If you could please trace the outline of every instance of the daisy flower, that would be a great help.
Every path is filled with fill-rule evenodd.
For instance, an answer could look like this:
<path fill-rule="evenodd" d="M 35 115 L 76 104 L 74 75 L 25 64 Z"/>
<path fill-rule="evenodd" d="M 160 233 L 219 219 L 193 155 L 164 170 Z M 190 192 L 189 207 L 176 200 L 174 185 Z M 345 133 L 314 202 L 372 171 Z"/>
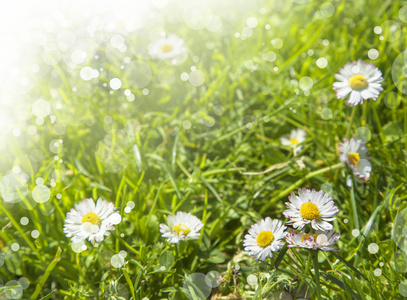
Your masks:
<path fill-rule="evenodd" d="M 287 224 L 291 224 L 296 229 L 301 230 L 305 225 L 310 224 L 313 229 L 318 230 L 332 230 L 333 228 L 332 224 L 327 223 L 336 219 L 335 215 L 339 210 L 334 204 L 333 200 L 328 194 L 321 191 L 309 190 L 305 188 L 298 190 L 298 196 L 293 193 L 288 197 L 289 201 L 285 203 L 288 209 L 283 212 L 284 216 L 291 219 Z"/>
<path fill-rule="evenodd" d="M 383 89 L 380 83 L 383 81 L 382 72 L 373 64 L 366 63 L 360 60 L 350 63 L 349 61 L 343 68 L 339 69 L 339 74 L 335 74 L 335 78 L 340 81 L 333 83 L 333 88 L 336 92 L 337 99 L 345 99 L 349 96 L 347 103 L 347 105 L 352 106 L 362 104 L 364 100 L 371 99 L 376 101 L 380 93 Z"/>
<path fill-rule="evenodd" d="M 332 229 L 331 231 L 318 231 L 315 233 L 307 233 L 307 235 L 304 231 L 296 232 L 292 232 L 286 235 L 286 239 L 289 248 L 296 247 L 300 247 L 309 249 L 316 250 L 320 249 L 324 251 L 338 251 L 340 250 L 332 245 L 336 244 L 340 237 L 339 233 L 335 233 Z"/>
<path fill-rule="evenodd" d="M 63 230 L 67 237 L 72 237 L 72 242 L 77 243 L 86 239 L 93 243 L 103 241 L 104 237 L 110 235 L 109 231 L 114 230 L 114 225 L 119 224 L 121 220 L 121 217 L 119 213 L 114 211 L 117 210 L 112 203 L 100 198 L 96 201 L 96 206 L 93 198 L 84 199 L 75 205 L 75 209 L 72 209 L 67 213 L 65 221 L 66 223 Z"/>
<path fill-rule="evenodd" d="M 186 52 L 186 48 L 184 44 L 184 40 L 174 34 L 167 35 L 169 36 L 159 38 L 159 39 L 152 43 L 148 46 L 148 50 L 149 54 L 152 59 L 164 60 L 176 58 L 185 54 Z"/>
<path fill-rule="evenodd" d="M 203 224 L 200 219 L 189 213 L 183 212 L 177 212 L 176 215 L 172 215 L 167 217 L 167 225 L 163 224 L 160 224 L 160 232 L 162 233 L 162 237 L 166 238 L 168 242 L 173 243 L 177 243 L 180 241 L 188 239 L 198 239 L 200 235 L 200 231 L 203 226 Z"/>
<path fill-rule="evenodd" d="M 353 137 L 349 140 L 344 137 L 344 142 L 339 144 L 338 149 L 339 147 L 339 160 L 342 162 L 346 162 L 352 169 L 355 175 L 360 178 L 368 180 L 370 178 L 371 166 L 369 161 L 369 157 L 367 155 L 368 150 L 365 146 L 365 143 L 361 140 L 356 139 Z"/>
<path fill-rule="evenodd" d="M 280 139 L 281 144 L 285 146 L 289 146 L 297 151 L 299 151 L 301 148 L 300 144 L 305 141 L 306 137 L 306 131 L 302 129 L 298 128 L 293 130 L 292 129 L 289 135 L 282 136 Z"/>
<path fill-rule="evenodd" d="M 283 225 L 281 221 L 274 219 L 273 221 L 270 217 L 266 217 L 266 218 L 257 223 L 252 225 L 247 234 L 245 238 L 243 246 L 245 251 L 250 251 L 249 255 L 253 255 L 255 260 L 261 259 L 263 262 L 267 256 L 273 257 L 272 253 L 281 249 L 284 245 L 283 239 L 287 233 L 284 231 L 287 227 Z"/>

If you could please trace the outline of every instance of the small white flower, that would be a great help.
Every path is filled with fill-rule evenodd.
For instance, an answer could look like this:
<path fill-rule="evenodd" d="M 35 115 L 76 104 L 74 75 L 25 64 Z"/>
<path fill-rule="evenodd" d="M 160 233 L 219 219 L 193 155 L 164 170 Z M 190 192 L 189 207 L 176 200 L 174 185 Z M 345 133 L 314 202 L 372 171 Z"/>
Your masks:
<path fill-rule="evenodd" d="M 291 131 L 289 135 L 285 135 L 280 138 L 280 140 L 281 144 L 285 146 L 289 146 L 297 151 L 301 151 L 302 146 L 298 145 L 305 141 L 306 137 L 306 131 L 302 129 L 299 128 L 291 130 Z"/>
<path fill-rule="evenodd" d="M 318 231 L 315 233 L 310 233 L 306 234 L 304 231 L 296 232 L 292 232 L 287 234 L 286 239 L 289 248 L 294 247 L 299 247 L 316 250 L 320 249 L 324 251 L 339 251 L 338 247 L 333 247 L 332 245 L 336 244 L 340 237 L 339 233 L 335 233 L 332 229 L 332 231 Z"/>
<path fill-rule="evenodd" d="M 164 60 L 176 58 L 181 56 L 185 54 L 187 50 L 186 49 L 183 39 L 174 34 L 171 34 L 166 37 L 162 37 L 152 43 L 148 46 L 148 50 L 149 54 L 152 59 Z"/>
<path fill-rule="evenodd" d="M 72 237 L 72 242 L 77 243 L 87 239 L 93 243 L 103 241 L 104 237 L 110 235 L 110 230 L 114 230 L 114 225 L 119 224 L 121 220 L 121 217 L 119 213 L 114 211 L 117 210 L 112 203 L 99 198 L 95 204 L 93 198 L 84 199 L 75 205 L 75 209 L 72 209 L 67 213 L 65 221 L 66 223 L 63 230 L 67 237 Z"/>
<path fill-rule="evenodd" d="M 360 60 L 350 63 L 349 61 L 343 68 L 339 69 L 339 74 L 335 74 L 335 78 L 340 81 L 333 83 L 333 88 L 336 92 L 337 99 L 345 99 L 349 96 L 347 103 L 347 105 L 352 106 L 362 104 L 364 100 L 371 99 L 376 101 L 380 93 L 383 89 L 380 83 L 383 81 L 382 72 L 373 64 L 366 63 Z"/>
<path fill-rule="evenodd" d="M 281 221 L 274 219 L 273 221 L 270 217 L 266 217 L 266 218 L 257 223 L 253 224 L 249 230 L 247 235 L 245 235 L 244 246 L 244 251 L 250 251 L 249 255 L 253 255 L 255 260 L 261 259 L 263 262 L 269 255 L 272 259 L 273 255 L 272 252 L 279 251 L 284 245 L 283 239 L 287 233 L 284 231 L 287 227 L 283 225 Z"/>
<path fill-rule="evenodd" d="M 172 215 L 167 217 L 167 222 L 168 226 L 164 224 L 160 224 L 160 232 L 162 233 L 162 237 L 166 238 L 168 242 L 173 243 L 177 243 L 182 240 L 191 239 L 198 239 L 200 235 L 200 231 L 203 226 L 203 224 L 200 219 L 189 213 L 183 212 L 177 212 L 176 215 Z"/>
<path fill-rule="evenodd" d="M 362 140 L 358 140 L 353 137 L 349 140 L 344 137 L 344 142 L 338 144 L 339 152 L 339 160 L 348 164 L 352 169 L 355 175 L 360 178 L 367 180 L 370 178 L 371 166 L 369 161 L 369 157 L 367 155 L 368 150 L 365 146 L 365 144 Z"/>
<path fill-rule="evenodd" d="M 339 210 L 334 204 L 333 199 L 327 194 L 322 191 L 309 190 L 305 188 L 298 190 L 298 196 L 293 193 L 288 197 L 289 201 L 285 203 L 288 209 L 283 212 L 284 216 L 291 219 L 287 224 L 291 224 L 296 229 L 301 230 L 305 225 L 310 224 L 313 229 L 318 230 L 332 230 L 333 228 L 332 224 L 328 223 L 336 219 L 335 215 Z"/>

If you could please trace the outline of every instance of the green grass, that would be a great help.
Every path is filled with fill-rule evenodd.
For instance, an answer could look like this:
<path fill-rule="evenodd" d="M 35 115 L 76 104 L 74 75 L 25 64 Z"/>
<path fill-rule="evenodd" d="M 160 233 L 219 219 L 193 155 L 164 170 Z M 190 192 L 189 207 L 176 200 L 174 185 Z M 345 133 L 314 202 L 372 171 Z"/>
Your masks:
<path fill-rule="evenodd" d="M 145 60 L 153 73 L 146 96 L 139 87 L 143 76 L 126 71 L 125 55 L 133 61 L 143 60 L 136 52 L 108 52 L 107 43 L 101 43 L 86 65 L 104 69 L 97 79 L 86 82 L 79 78 L 80 67 L 69 66 L 62 60 L 54 65 L 41 65 L 47 76 L 34 77 L 35 85 L 24 97 L 29 111 L 34 100 L 42 98 L 50 102 L 56 121 L 66 127 L 62 135 L 47 116 L 34 135 L 27 134 L 27 127 L 35 123 L 35 115 L 28 119 L 19 137 L 8 136 L 8 150 L 0 155 L 1 173 L 4 177 L 16 165 L 29 176 L 28 182 L 16 191 L 17 203 L 0 202 L 0 238 L 4 245 L 1 250 L 0 284 L 24 277 L 30 281 L 21 299 L 118 299 L 115 295 L 130 299 L 185 299 L 184 281 L 191 287 L 195 284 L 190 274 L 216 271 L 222 274 L 224 280 L 218 288 L 212 290 L 212 299 L 273 299 L 283 292 L 291 294 L 293 299 L 321 294 L 322 299 L 403 299 L 398 287 L 405 278 L 407 256 L 394 242 L 406 221 L 399 212 L 406 208 L 407 102 L 393 82 L 391 73 L 393 61 L 407 47 L 406 24 L 399 19 L 398 11 L 407 1 L 332 1 L 336 13 L 318 20 L 314 15 L 324 2 L 318 1 L 278 8 L 279 1 L 259 2 L 246 12 L 241 8 L 224 18 L 220 32 L 194 31 L 181 22 L 167 24 L 165 32 L 173 32 L 184 39 L 189 48 L 189 56 L 183 64 L 175 67 L 159 61 Z M 341 234 L 338 253 L 320 253 L 315 257 L 319 262 L 319 277 L 307 250 L 284 250 L 263 262 L 255 261 L 243 251 L 243 238 L 252 224 L 267 216 L 288 222 L 282 214 L 289 194 L 301 187 L 323 189 L 329 192 L 340 210 L 334 223 L 335 230 Z M 121 209 L 122 221 L 113 233 L 96 248 L 87 242 L 87 250 L 77 253 L 72 250 L 70 241 L 62 231 L 66 213 L 79 201 L 88 197 L 108 199 Z M 373 63 L 384 73 L 383 91 L 376 102 L 370 101 L 352 108 L 336 98 L 332 86 L 335 72 L 347 62 L 360 59 Z M 337 145 L 345 137 L 353 137 L 359 127 L 367 127 L 372 134 L 367 144 L 373 170 L 369 182 L 348 187 L 345 182 L 349 171 L 338 159 Z M 200 240 L 170 245 L 160 236 L 159 224 L 176 211 L 190 212 L 203 220 L 204 227 Z M 307 130 L 307 139 L 297 157 L 279 142 L 280 137 L 298 126 Z M 393 42 L 382 41 L 373 29 L 387 20 L 395 20 L 400 24 L 401 36 Z M 51 191 L 51 198 L 43 204 L 34 201 L 31 192 L 40 176 Z M 182 72 L 189 73 L 192 65 L 205 74 L 205 83 L 197 88 L 179 78 Z M 124 37 L 133 51 L 137 45 L 145 48 L 147 28 Z M 244 40 L 235 37 L 252 15 L 259 21 L 251 36 Z M 127 252 L 124 266 L 116 269 L 109 264 L 110 257 L 122 250 Z M 312 77 L 313 86 L 308 97 L 298 86 L 298 81 L 305 76 Z M 396 92 L 401 105 L 390 109 L 385 103 L 386 94 Z M 174 83 L 164 85 L 157 77 L 163 69 L 173 73 Z M 119 77 L 123 86 L 112 94 L 108 85 L 112 77 Z M 50 141 L 62 139 L 63 150 L 50 152 Z M 275 51 L 276 60 L 268 63 L 261 55 L 270 51 Z M 370 60 L 367 53 L 373 47 L 381 53 L 375 61 Z M 9 288 L 0 287 L 0 295 L 10 295 L 16 282 L 11 282 Z M 251 273 L 257 276 L 258 284 L 250 287 L 246 280 Z M 328 64 L 323 70 L 315 64 L 319 57 L 327 58 Z M 126 100 L 124 89 L 130 89 L 135 96 L 133 103 Z M 367 248 L 372 243 L 379 245 L 379 251 L 372 255 Z M 123 210 L 129 200 L 136 204 L 129 214 Z M 321 118 L 323 108 L 331 109 L 332 118 Z M 279 50 L 269 42 L 277 38 L 284 42 Z M 20 223 L 22 216 L 29 219 L 27 226 Z M 356 238 L 351 234 L 355 228 L 361 232 Z M 39 238 L 32 238 L 33 229 L 39 232 Z M 20 246 L 18 252 L 11 249 L 15 242 Z M 200 299 L 199 291 L 189 299 Z M 374 275 L 375 269 L 381 269 L 381 276 Z"/>

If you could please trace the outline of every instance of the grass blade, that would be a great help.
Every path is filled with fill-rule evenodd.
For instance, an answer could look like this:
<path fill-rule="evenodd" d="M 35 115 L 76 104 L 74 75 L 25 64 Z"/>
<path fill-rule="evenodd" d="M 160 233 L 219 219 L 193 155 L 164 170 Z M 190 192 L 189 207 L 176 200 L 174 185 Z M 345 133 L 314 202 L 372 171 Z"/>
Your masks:
<path fill-rule="evenodd" d="M 37 284 L 34 292 L 30 298 L 30 300 L 34 300 L 37 299 L 38 296 L 41 291 L 43 286 L 47 280 L 50 275 L 52 271 L 55 267 L 59 261 L 62 253 L 62 250 L 59 246 L 55 256 L 53 260 L 49 265 L 46 270 L 44 274 L 39 280 Z"/>

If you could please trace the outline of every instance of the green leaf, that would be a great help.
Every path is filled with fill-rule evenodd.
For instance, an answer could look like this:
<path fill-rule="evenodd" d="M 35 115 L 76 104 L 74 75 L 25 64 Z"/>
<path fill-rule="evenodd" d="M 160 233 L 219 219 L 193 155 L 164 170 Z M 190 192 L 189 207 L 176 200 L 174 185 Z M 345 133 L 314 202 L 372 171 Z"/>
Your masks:
<path fill-rule="evenodd" d="M 329 274 L 323 274 L 323 276 L 324 276 L 330 280 L 341 288 L 346 292 L 345 284 L 343 282 Z M 352 299 L 362 300 L 354 291 L 350 290 L 350 292 L 352 295 Z"/>
<path fill-rule="evenodd" d="M 160 266 L 165 266 L 167 271 L 168 270 L 169 270 L 173 264 L 174 262 L 174 255 L 169 251 L 165 251 L 161 256 L 159 260 L 160 264 Z"/>

